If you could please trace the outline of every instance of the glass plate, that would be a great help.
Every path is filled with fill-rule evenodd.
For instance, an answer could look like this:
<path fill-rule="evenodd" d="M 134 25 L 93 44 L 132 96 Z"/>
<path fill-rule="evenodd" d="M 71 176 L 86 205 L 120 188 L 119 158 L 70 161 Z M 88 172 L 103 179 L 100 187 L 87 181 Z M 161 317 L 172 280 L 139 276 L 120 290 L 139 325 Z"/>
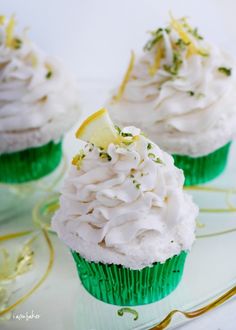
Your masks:
<path fill-rule="evenodd" d="M 1 263 L 1 266 L 5 264 L 5 268 L 0 268 L 0 288 L 2 294 L 3 290 L 5 294 L 4 304 L 0 303 L 0 312 L 14 305 L 17 307 L 9 310 L 6 314 L 0 316 L 0 324 L 2 329 L 11 324 L 16 327 L 16 322 L 25 316 L 26 317 L 31 314 L 32 310 L 27 310 L 26 313 L 22 313 L 18 312 L 18 306 L 23 306 L 23 303 L 19 303 L 19 301 L 26 298 L 25 303 L 30 302 L 31 295 L 37 293 L 37 287 L 41 285 L 39 283 L 44 281 L 44 276 L 46 279 L 53 263 L 53 248 L 51 248 L 50 239 L 49 242 L 47 233 L 40 230 L 34 230 L 26 233 L 21 236 L 1 241 L 0 247 L 1 255 L 1 260 L 5 260 L 2 257 L 4 250 L 7 255 L 6 263 Z M 1 280 L 1 276 L 4 269 L 9 277 Z M 5 234 L 9 233 L 2 228 L 1 233 L 1 237 Z M 14 276 L 16 271 L 18 276 Z"/>
<path fill-rule="evenodd" d="M 0 183 L 0 223 L 5 221 L 9 221 L 16 217 L 27 214 L 33 207 L 35 203 L 47 193 L 51 191 L 56 187 L 58 187 L 58 185 L 62 179 L 66 171 L 67 165 L 67 161 L 65 155 L 60 164 L 56 170 L 52 173 L 45 177 L 39 180 L 33 181 L 28 183 L 16 184 L 4 184 Z"/>
<path fill-rule="evenodd" d="M 236 204 L 236 196 L 231 192 L 221 192 L 188 190 L 193 195 L 195 200 L 203 210 L 198 218 L 197 238 L 192 250 L 187 259 L 183 278 L 178 288 L 171 294 L 161 301 L 148 305 L 133 308 L 138 314 L 138 319 L 134 321 L 134 314 L 127 312 L 122 317 L 118 315 L 119 306 L 114 306 L 98 301 L 86 292 L 79 281 L 74 263 L 68 248 L 64 246 L 54 234 L 50 233 L 55 251 L 55 261 L 52 271 L 46 281 L 31 297 L 14 311 L 15 314 L 35 312 L 40 315 L 39 319 L 26 322 L 21 322 L 14 319 L 0 321 L 1 330 L 40 330 L 44 328 L 62 330 L 66 329 L 75 330 L 106 330 L 149 329 L 162 320 L 171 311 L 175 309 L 184 310 L 193 310 L 207 303 L 236 284 L 236 265 L 235 261 L 236 241 L 236 214 L 234 208 Z M 236 147 L 233 143 L 231 150 L 229 163 L 224 174 L 206 186 L 224 189 L 236 189 Z M 9 221 L 0 222 L 0 235 L 12 232 L 33 228 L 32 216 L 29 212 L 23 215 L 17 211 L 17 215 Z M 48 258 L 48 251 L 38 243 L 37 248 L 39 255 L 39 265 L 46 265 Z M 172 329 L 186 321 L 186 318 L 175 316 L 168 329 Z M 39 203 L 37 211 L 37 217 L 43 216 L 42 221 L 48 223 L 45 217 L 45 208 Z M 47 197 L 42 203 L 48 202 L 50 204 L 56 201 L 53 195 Z M 70 144 L 74 137 L 68 135 L 66 143 Z M 33 274 L 39 274 L 37 264 Z M 98 109 L 91 106 L 90 112 Z M 70 148 L 70 154 L 73 148 L 77 150 L 78 146 Z M 13 293 L 11 300 L 15 298 Z"/>

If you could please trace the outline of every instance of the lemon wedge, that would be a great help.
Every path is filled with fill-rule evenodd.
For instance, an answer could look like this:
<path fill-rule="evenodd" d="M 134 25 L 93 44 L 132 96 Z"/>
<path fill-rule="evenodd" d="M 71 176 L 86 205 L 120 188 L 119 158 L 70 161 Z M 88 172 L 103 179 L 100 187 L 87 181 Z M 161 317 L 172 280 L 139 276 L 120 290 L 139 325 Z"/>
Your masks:
<path fill-rule="evenodd" d="M 93 114 L 86 119 L 82 124 L 76 133 L 76 137 L 87 142 L 93 143 L 95 146 L 100 147 L 106 149 L 110 143 L 119 144 L 121 140 L 121 138 L 116 130 L 110 117 L 107 110 L 103 108 Z"/>

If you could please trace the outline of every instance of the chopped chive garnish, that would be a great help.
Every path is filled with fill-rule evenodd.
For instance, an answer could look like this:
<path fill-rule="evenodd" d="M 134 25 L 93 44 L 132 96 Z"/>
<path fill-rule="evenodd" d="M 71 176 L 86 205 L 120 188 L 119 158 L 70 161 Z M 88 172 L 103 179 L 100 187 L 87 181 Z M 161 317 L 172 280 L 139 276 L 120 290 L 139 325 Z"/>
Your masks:
<path fill-rule="evenodd" d="M 151 32 L 152 38 L 148 41 L 144 47 L 145 52 L 146 51 L 150 51 L 155 45 L 159 41 L 163 38 L 163 29 L 161 28 L 157 29 L 159 30 L 153 31 Z M 166 32 L 168 33 L 167 30 Z"/>
<path fill-rule="evenodd" d="M 153 158 L 157 157 L 154 155 L 156 154 L 151 153 L 150 154 L 149 152 L 148 157 Z"/>
<path fill-rule="evenodd" d="M 196 94 L 194 92 L 190 90 L 191 91 L 187 91 L 187 92 L 190 96 L 194 96 Z"/>
<path fill-rule="evenodd" d="M 100 152 L 99 155 L 99 157 L 103 159 L 107 159 L 109 161 L 113 160 L 112 159 L 112 158 L 108 153 L 104 152 Z"/>
<path fill-rule="evenodd" d="M 86 156 L 82 148 L 79 153 L 73 157 L 72 162 L 72 164 L 76 166 L 78 170 L 80 169 L 82 162 L 82 161 L 85 157 Z"/>
<path fill-rule="evenodd" d="M 126 137 L 132 137 L 134 136 L 130 133 L 121 132 L 121 136 Z"/>
<path fill-rule="evenodd" d="M 231 68 L 223 67 L 219 67 L 218 70 L 220 72 L 226 75 L 226 76 L 230 76 L 232 73 L 232 69 Z"/>
<path fill-rule="evenodd" d="M 152 144 L 150 143 L 148 143 L 147 148 L 149 150 L 152 148 Z"/>
<path fill-rule="evenodd" d="M 22 40 L 18 38 L 15 38 L 14 41 L 14 49 L 20 49 L 22 45 Z"/>
<path fill-rule="evenodd" d="M 203 37 L 198 33 L 198 29 L 196 28 L 194 28 L 191 32 L 194 37 L 199 40 L 203 40 Z"/>
<path fill-rule="evenodd" d="M 121 134 L 121 130 L 119 126 L 116 125 L 114 126 L 118 133 L 119 134 Z"/>
<path fill-rule="evenodd" d="M 50 79 L 52 76 L 52 71 L 48 71 L 46 75 L 46 79 Z"/>
<path fill-rule="evenodd" d="M 165 65 L 164 64 L 164 69 L 168 72 L 173 75 L 177 75 L 181 66 L 183 62 L 181 54 L 179 51 L 174 51 L 173 54 L 173 62 L 171 66 Z"/>
<path fill-rule="evenodd" d="M 154 161 L 159 164 L 163 164 L 162 160 L 161 159 L 157 157 Z"/>

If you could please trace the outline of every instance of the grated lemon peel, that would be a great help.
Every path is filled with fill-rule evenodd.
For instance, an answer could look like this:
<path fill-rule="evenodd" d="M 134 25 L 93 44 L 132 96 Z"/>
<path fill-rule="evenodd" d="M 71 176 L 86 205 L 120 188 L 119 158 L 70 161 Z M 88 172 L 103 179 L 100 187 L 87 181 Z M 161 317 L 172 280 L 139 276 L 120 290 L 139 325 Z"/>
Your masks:
<path fill-rule="evenodd" d="M 150 76 L 154 76 L 157 71 L 160 67 L 161 65 L 161 61 L 163 57 L 164 53 L 164 51 L 160 44 L 159 47 L 157 49 L 156 56 L 155 54 L 154 62 L 152 66 L 149 66 L 148 71 L 150 75 Z"/>
<path fill-rule="evenodd" d="M 134 51 L 132 51 L 128 67 L 125 74 L 121 84 L 118 90 L 118 91 L 117 95 L 113 96 L 113 101 L 117 102 L 121 99 L 123 95 L 128 81 L 133 70 L 133 69 L 135 62 L 135 55 Z"/>
<path fill-rule="evenodd" d="M 10 18 L 8 23 L 6 27 L 6 46 L 10 48 L 13 46 L 14 39 L 13 36 L 15 25 L 15 17 L 13 14 Z"/>

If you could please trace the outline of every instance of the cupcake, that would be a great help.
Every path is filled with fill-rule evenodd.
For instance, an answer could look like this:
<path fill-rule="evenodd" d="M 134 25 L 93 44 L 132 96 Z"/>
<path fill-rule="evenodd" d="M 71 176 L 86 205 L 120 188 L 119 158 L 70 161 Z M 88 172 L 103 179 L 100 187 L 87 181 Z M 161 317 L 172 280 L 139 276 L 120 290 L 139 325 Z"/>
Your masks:
<path fill-rule="evenodd" d="M 236 79 L 235 60 L 229 55 L 215 46 L 204 41 L 197 28 L 192 28 L 185 18 L 176 20 L 172 17 L 169 25 L 151 32 L 151 39 L 146 43 L 142 55 L 136 59 L 133 52 L 124 80 L 121 85 L 107 105 L 111 111 L 111 115 L 117 123 L 123 126 L 133 124 L 138 126 L 145 132 L 166 151 L 174 156 L 176 166 L 184 169 L 185 179 L 185 185 L 192 185 L 206 182 L 218 176 L 225 168 L 231 141 L 236 131 Z"/>
<path fill-rule="evenodd" d="M 10 19 L 0 16 L 0 182 L 9 183 L 20 183 L 38 179 L 50 173 L 59 165 L 62 155 L 62 141 L 64 133 L 73 125 L 78 116 L 77 86 L 73 78 L 64 68 L 58 59 L 45 54 L 30 41 L 25 31 L 21 33 L 14 32 L 15 21 L 13 15 Z"/>
<path fill-rule="evenodd" d="M 104 302 L 117 305 L 130 306 L 147 304 L 162 299 L 176 288 L 182 276 L 185 260 L 194 240 L 195 222 L 198 211 L 190 196 L 183 191 L 184 176 L 182 171 L 174 166 L 173 158 L 144 136 L 138 128 L 132 126 L 121 129 L 113 125 L 106 110 L 102 109 L 87 119 L 77 132 L 77 137 L 85 141 L 78 153 L 72 161 L 72 165 L 61 192 L 60 207 L 53 217 L 52 227 L 71 250 L 74 258 L 82 285 L 91 295 Z"/>

